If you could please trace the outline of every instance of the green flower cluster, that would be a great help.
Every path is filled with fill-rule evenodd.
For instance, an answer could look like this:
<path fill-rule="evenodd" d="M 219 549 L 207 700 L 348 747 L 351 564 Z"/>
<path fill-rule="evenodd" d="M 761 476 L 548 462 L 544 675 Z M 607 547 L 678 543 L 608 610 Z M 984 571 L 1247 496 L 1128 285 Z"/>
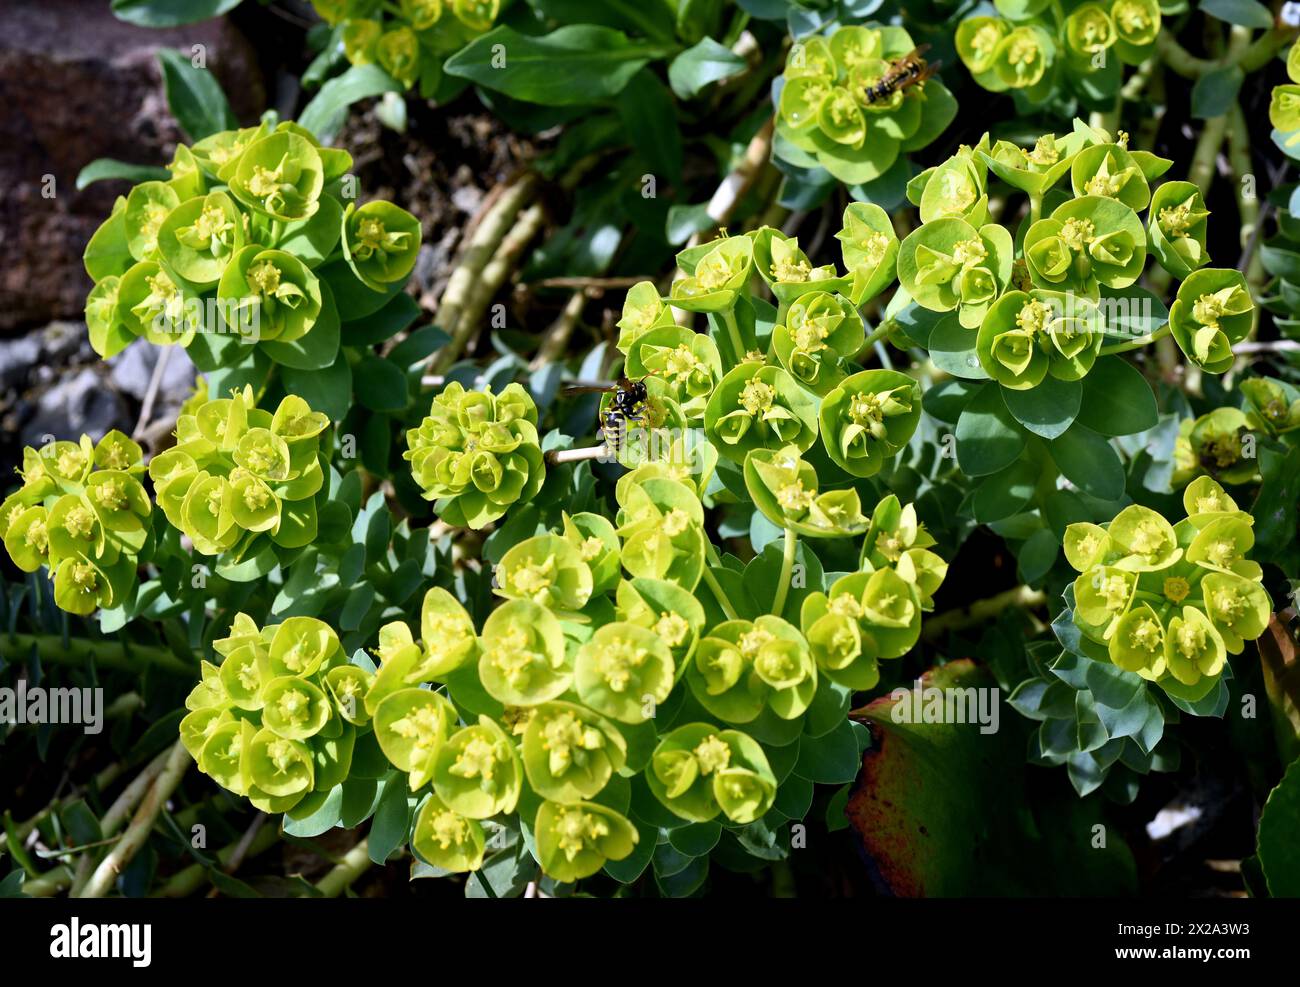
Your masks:
<path fill-rule="evenodd" d="M 331 790 L 348 778 L 359 739 L 370 733 L 370 715 L 361 703 L 374 676 L 360 666 L 349 663 L 332 628 L 318 619 L 300 616 L 259 628 L 252 618 L 241 612 L 233 620 L 228 637 L 213 642 L 221 663 L 202 662 L 201 678 L 186 700 L 187 715 L 180 722 L 180 738 L 202 771 L 227 790 L 246 797 L 263 812 L 310 811 L 320 805 Z"/>
<path fill-rule="evenodd" d="M 804 599 L 799 620 L 817 669 L 830 680 L 853 690 L 870 689 L 879 682 L 878 660 L 900 658 L 916 644 L 920 634 L 922 613 L 933 609 L 933 595 L 947 574 L 947 563 L 929 548 L 936 542 L 917 519 L 914 505 L 903 506 L 892 493 L 879 502 L 872 516 L 862 552 L 860 571 L 837 578 L 826 592 L 813 592 Z"/>
<path fill-rule="evenodd" d="M 411 464 L 412 475 L 441 518 L 450 525 L 479 529 L 503 516 L 512 504 L 532 498 L 543 485 L 545 468 L 537 431 L 537 408 L 529 394 L 517 383 L 511 383 L 496 396 L 489 388 L 484 391 L 469 391 L 453 380 L 433 399 L 430 411 L 418 428 L 408 430 L 405 457 Z"/>
<path fill-rule="evenodd" d="M 274 127 L 265 122 L 256 127 L 218 133 L 176 149 L 168 181 L 150 180 L 136 184 L 89 241 L 83 260 L 94 284 L 85 306 L 91 344 L 102 357 L 111 357 L 140 336 L 155 344 L 191 347 L 198 337 L 213 354 L 206 358 L 211 367 L 237 358 L 240 347 L 222 348 L 231 341 L 306 345 L 307 338 L 337 350 L 339 314 L 336 295 L 391 291 L 411 273 L 421 240 L 420 224 L 412 215 L 388 202 L 353 203 L 350 153 L 322 146 L 310 132 L 289 121 Z M 317 354 L 317 365 L 328 365 L 334 354 Z"/>
<path fill-rule="evenodd" d="M 1153 510 L 1136 504 L 1123 509 L 1109 524 L 1075 523 L 1068 526 L 1063 543 L 1070 566 L 1081 574 L 1074 582 L 1074 621 L 1099 658 L 1155 683 L 1172 696 L 1193 703 L 1217 686 L 1229 653 L 1240 654 L 1245 643 L 1262 635 L 1271 611 L 1271 600 L 1261 584 L 1262 567 L 1247 557 L 1254 543 L 1252 516 L 1242 511 L 1215 480 L 1202 476 L 1187 485 L 1182 499 L 1188 516 L 1174 525 Z"/>
<path fill-rule="evenodd" d="M 644 427 L 702 427 L 712 454 L 742 465 L 755 450 L 809 452 L 821 436 L 829 457 L 849 475 L 868 477 L 906 446 L 920 421 L 919 383 L 893 371 L 863 371 L 856 362 L 867 338 L 858 308 L 893 282 L 899 243 L 887 214 L 877 205 L 853 203 L 845 211 L 839 238 L 845 274 L 834 263 L 815 268 L 797 240 L 769 227 L 687 248 L 677 258 L 687 276 L 674 283 L 666 299 L 647 281 L 629 290 L 623 310 L 618 347 L 626 357 L 625 374 L 645 381 L 649 397 Z M 775 299 L 770 331 L 759 334 L 753 324 L 767 303 L 752 295 L 751 280 L 756 272 Z M 672 310 L 707 313 L 715 333 L 702 335 L 678 323 Z"/>
<path fill-rule="evenodd" d="M 300 396 L 287 395 L 273 413 L 257 407 L 251 385 L 224 398 L 203 400 L 178 418 L 175 446 L 153 458 L 148 466 L 157 501 L 171 525 L 185 534 L 200 554 L 226 557 L 236 563 L 256 556 L 269 545 L 292 550 L 310 544 L 317 535 L 316 495 L 322 488 L 325 476 L 321 454 L 321 435 L 330 422 L 322 413 L 314 412 Z"/>
<path fill-rule="evenodd" d="M 436 586 L 424 595 L 418 630 L 398 619 L 379 628 L 376 666 L 362 651 L 347 661 L 332 630 L 318 620 L 298 616 L 260 630 L 243 614 L 216 648 L 223 662 L 205 666 L 180 732 L 204 772 L 267 811 L 310 815 L 349 774 L 354 751 L 377 749 L 418 801 L 410 833 L 411 848 L 422 861 L 449 873 L 482 868 L 492 832 L 523 828 L 542 873 L 560 882 L 574 882 L 627 858 L 663 830 L 714 821 L 738 833 L 770 812 L 791 759 L 777 754 L 806 733 L 810 745 L 831 727 L 849 689 L 873 677 L 877 657 L 897 657 L 910 647 L 946 569 L 912 508 L 887 497 L 866 520 L 848 495 L 854 521 L 838 534 L 865 534 L 860 572 L 836 581 L 831 596 L 814 592 L 803 605 L 804 630 L 771 613 L 711 620 L 702 601 L 710 555 L 699 488 L 689 479 L 675 479 L 662 463 L 649 462 L 623 475 L 615 488 L 618 510 L 613 520 L 594 513 L 564 514 L 561 527 L 516 541 L 496 563 L 492 592 L 501 599 L 479 628 L 454 594 Z M 760 469 L 758 482 L 772 486 L 772 473 Z"/>
<path fill-rule="evenodd" d="M 1149 329 L 1148 336 L 1169 331 L 1192 363 L 1212 373 L 1223 373 L 1232 363 L 1231 346 L 1251 332 L 1256 310 L 1243 276 L 1234 270 L 1206 268 L 1206 210 L 1199 188 L 1188 182 L 1165 182 L 1152 191 L 1151 183 L 1172 164 L 1148 152 L 1128 150 L 1126 135 L 1113 136 L 1076 120 L 1074 131 L 1066 136 L 1042 135 L 1030 150 L 1006 141 L 990 142 L 987 136 L 913 179 L 907 193 L 920 210 L 922 224 L 903 240 L 898 253 L 898 280 L 918 305 L 936 312 L 955 312 L 961 326 L 977 330 L 972 349 L 984 373 L 1009 390 L 1031 390 L 1047 377 L 1076 382 L 1090 371 L 1108 338 L 1133 339 L 1132 323 Z M 1173 278 L 1183 278 L 1165 328 L 1153 323 L 1125 293 L 1142 276 L 1149 253 Z M 988 199 L 991 176 L 1028 195 L 1030 219 L 1019 243 L 1004 226 L 989 221 Z M 1044 202 L 1057 203 L 1049 215 L 1041 215 Z M 1068 176 L 1069 192 L 1055 188 Z"/>
<path fill-rule="evenodd" d="M 823 168 L 839 180 L 851 185 L 867 183 L 883 175 L 903 153 L 921 149 L 938 136 L 956 115 L 956 101 L 937 79 L 918 78 L 907 69 L 921 70 L 923 62 L 907 60 L 916 47 L 906 30 L 897 26 L 853 26 L 842 26 L 826 37 L 815 35 L 793 44 L 782 77 L 774 91 L 777 108 L 777 155 L 794 166 Z"/>
<path fill-rule="evenodd" d="M 110 608 L 123 604 L 134 591 L 139 556 L 149 537 L 152 505 L 138 477 L 144 472 L 141 447 L 116 429 L 95 443 L 84 434 L 79 442 L 54 441 L 40 449 L 24 448 L 21 487 L 0 504 L 0 530 L 8 556 L 21 571 L 32 573 L 46 565 L 53 581 L 55 602 L 63 611 L 86 616 L 99 607 Z"/>
<path fill-rule="evenodd" d="M 992 92 L 1023 91 L 1032 102 L 1044 102 L 1058 85 L 1081 86 L 1110 95 L 1120 87 L 1122 64 L 1137 65 L 1150 56 L 1161 26 L 1161 9 L 1157 0 L 1092 0 L 1065 7 L 1045 0 L 994 0 L 999 16 L 975 15 L 960 22 L 956 34 L 957 53 L 978 84 Z"/>
<path fill-rule="evenodd" d="M 422 95 L 431 95 L 437 85 L 442 62 L 449 55 L 492 28 L 500 12 L 501 0 L 401 0 L 397 4 L 376 0 L 312 0 L 312 5 L 321 18 L 335 29 L 347 59 L 353 65 L 376 64 L 408 90 L 419 81 Z"/>

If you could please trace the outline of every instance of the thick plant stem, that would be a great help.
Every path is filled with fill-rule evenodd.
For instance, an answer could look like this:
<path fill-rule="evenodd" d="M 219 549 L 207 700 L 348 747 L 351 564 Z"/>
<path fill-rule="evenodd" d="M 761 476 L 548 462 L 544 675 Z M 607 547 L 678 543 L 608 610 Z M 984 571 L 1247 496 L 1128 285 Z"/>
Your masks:
<path fill-rule="evenodd" d="M 169 752 L 163 751 L 157 755 L 125 788 L 100 819 L 101 834 L 106 838 L 114 836 L 125 822 L 128 816 L 143 798 L 163 769 Z M 91 873 L 92 857 L 87 854 L 79 858 L 72 886 L 72 895 L 76 896 L 87 881 Z"/>
<path fill-rule="evenodd" d="M 729 340 L 733 349 L 737 363 L 743 361 L 747 352 L 742 339 L 737 321 L 733 309 L 729 309 L 722 312 L 720 316 L 727 327 Z"/>
<path fill-rule="evenodd" d="M 1238 65 L 1246 74 L 1255 71 L 1267 64 L 1284 47 L 1296 38 L 1296 29 L 1288 27 L 1274 27 L 1253 41 L 1249 41 L 1249 30 L 1234 26 L 1232 42 L 1224 59 L 1208 59 L 1195 56 L 1187 51 L 1167 28 L 1162 28 L 1156 39 L 1157 50 L 1165 64 L 1178 75 L 1191 79 L 1197 78 L 1214 69 L 1228 65 Z"/>
<path fill-rule="evenodd" d="M 992 597 L 976 601 L 964 608 L 945 612 L 923 621 L 921 639 L 932 641 L 951 631 L 957 631 L 980 625 L 1011 607 L 1031 608 L 1045 604 L 1047 599 L 1045 592 L 1021 585 Z"/>
<path fill-rule="evenodd" d="M 73 874 L 70 868 L 64 865 L 60 865 L 39 877 L 25 881 L 22 888 L 22 892 L 32 897 L 51 897 L 63 891 L 71 885 L 73 878 Z"/>
<path fill-rule="evenodd" d="M 783 613 L 791 582 L 794 562 L 797 554 L 798 537 L 793 529 L 786 528 L 784 542 L 782 563 L 771 611 L 773 615 L 780 617 Z"/>
<path fill-rule="evenodd" d="M 444 351 L 456 347 L 449 360 L 445 360 L 440 350 L 435 356 L 435 366 L 444 367 L 453 364 L 467 341 L 464 337 L 457 343 L 462 312 L 485 268 L 514 224 L 519 214 L 536 196 L 538 177 L 528 172 L 504 190 L 479 221 L 463 251 L 458 265 L 450 277 L 435 312 L 435 322 L 452 337 Z"/>
<path fill-rule="evenodd" d="M 457 360 L 481 327 L 482 319 L 492 298 L 505 282 L 518 263 L 529 243 L 543 227 L 545 220 L 545 211 L 541 203 L 534 203 L 519 213 L 513 225 L 501 240 L 493 256 L 477 273 L 457 314 L 457 322 L 454 328 L 449 328 L 441 318 L 444 330 L 451 334 L 450 342 L 436 353 L 431 368 L 435 373 L 445 373 Z"/>
<path fill-rule="evenodd" d="M 153 646 L 135 645 L 128 647 L 120 641 L 104 640 L 71 639 L 65 643 L 61 635 L 0 634 L 0 655 L 8 660 L 24 660 L 34 647 L 41 661 L 85 667 L 89 665 L 92 658 L 98 666 L 118 670 L 141 672 L 150 666 L 174 673 L 191 676 L 197 672 L 197 666 L 186 662 L 167 649 Z"/>
<path fill-rule="evenodd" d="M 1203 196 L 1208 198 L 1210 186 L 1214 176 L 1217 157 L 1226 135 L 1228 119 L 1227 114 L 1205 120 L 1189 169 L 1187 180 L 1201 189 Z"/>
<path fill-rule="evenodd" d="M 368 839 L 364 839 L 346 853 L 335 867 L 316 884 L 317 891 L 324 897 L 338 897 L 354 882 L 372 866 L 368 850 Z"/>
<path fill-rule="evenodd" d="M 180 782 L 192 761 L 190 754 L 181 742 L 177 741 L 168 753 L 164 766 L 137 810 L 130 824 L 113 848 L 99 865 L 77 897 L 98 898 L 110 891 L 118 877 L 146 842 L 165 803 Z"/>
<path fill-rule="evenodd" d="M 609 446 L 602 444 L 596 446 L 559 450 L 548 450 L 544 455 L 546 464 L 552 466 L 592 459 L 599 459 L 610 454 Z"/>
<path fill-rule="evenodd" d="M 1256 188 L 1247 189 L 1248 176 L 1254 176 L 1249 129 L 1240 103 L 1234 103 L 1229 111 L 1227 136 L 1229 161 L 1235 182 L 1235 191 L 1240 221 L 1240 245 L 1242 249 L 1241 270 L 1256 294 L 1268 278 L 1260 253 L 1252 249 L 1258 238 L 1261 218 L 1261 207 Z"/>
<path fill-rule="evenodd" d="M 581 316 L 587 300 L 587 291 L 581 287 L 573 292 L 561 313 L 548 329 L 536 355 L 530 365 L 531 369 L 538 370 L 553 362 L 564 358 L 570 338 Z"/>

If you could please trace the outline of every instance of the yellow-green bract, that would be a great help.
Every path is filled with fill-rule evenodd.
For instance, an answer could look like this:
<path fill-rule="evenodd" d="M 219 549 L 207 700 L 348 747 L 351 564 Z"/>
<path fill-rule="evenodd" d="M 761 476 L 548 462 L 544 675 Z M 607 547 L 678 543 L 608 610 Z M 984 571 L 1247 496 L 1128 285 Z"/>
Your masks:
<path fill-rule="evenodd" d="M 122 604 L 132 592 L 136 581 L 137 558 L 149 535 L 152 505 L 138 478 L 144 469 L 141 446 L 114 429 L 96 444 L 83 434 L 79 442 L 54 441 L 40 449 L 24 448 L 21 487 L 0 505 L 0 536 L 13 563 L 24 572 L 35 572 L 45 565 L 54 583 L 54 601 L 62 610 L 81 615 Z"/>
<path fill-rule="evenodd" d="M 1179 699 L 1195 702 L 1216 686 L 1225 667 L 1227 653 L 1240 654 L 1245 643 L 1263 634 L 1272 604 L 1261 584 L 1263 570 L 1247 556 L 1254 543 L 1251 515 L 1242 511 L 1215 480 L 1202 476 L 1188 484 L 1182 497 L 1187 517 L 1173 525 L 1157 512 L 1137 504 L 1126 508 L 1108 524 L 1074 523 L 1065 530 L 1065 550 L 1068 561 L 1081 574 L 1074 582 L 1074 622 L 1097 651 L 1115 665 L 1152 682 Z"/>

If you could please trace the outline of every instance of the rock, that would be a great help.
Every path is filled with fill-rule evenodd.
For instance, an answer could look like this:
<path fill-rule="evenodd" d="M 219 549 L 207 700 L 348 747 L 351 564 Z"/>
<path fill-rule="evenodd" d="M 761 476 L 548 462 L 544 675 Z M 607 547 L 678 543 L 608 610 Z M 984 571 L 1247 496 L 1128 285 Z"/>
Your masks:
<path fill-rule="evenodd" d="M 26 380 L 30 370 L 38 361 L 41 349 L 39 341 L 31 336 L 10 340 L 0 340 L 0 391 L 20 387 Z"/>
<path fill-rule="evenodd" d="M 165 350 L 139 338 L 120 354 L 108 362 L 112 368 L 111 381 L 118 390 L 143 403 L 157 362 Z M 177 346 L 169 348 L 169 354 L 155 401 L 154 415 L 159 418 L 165 410 L 178 408 L 188 396 L 193 386 L 196 370 L 185 350 Z"/>
<path fill-rule="evenodd" d="M 40 447 L 52 436 L 58 439 L 76 439 L 84 432 L 96 441 L 114 427 L 130 434 L 134 423 L 127 421 L 127 412 L 123 402 L 116 392 L 106 386 L 100 373 L 89 367 L 57 383 L 38 397 L 34 412 L 23 426 L 21 436 L 22 444 Z"/>
<path fill-rule="evenodd" d="M 0 187 L 5 190 L 6 208 L 0 216 L 0 333 L 61 318 L 80 318 L 90 283 L 80 263 L 85 243 L 129 184 L 121 181 L 97 183 L 78 193 L 74 180 L 82 167 L 101 156 L 158 165 L 168 162 L 181 133 L 167 110 L 154 50 L 163 45 L 190 52 L 195 44 L 205 45 L 207 63 L 220 79 L 240 120 L 254 120 L 264 102 L 256 57 L 248 43 L 224 18 L 170 30 L 147 30 L 114 19 L 107 3 L 88 3 L 83 0 L 6 0 L 0 43 L 0 88 L 6 104 L 0 119 Z"/>

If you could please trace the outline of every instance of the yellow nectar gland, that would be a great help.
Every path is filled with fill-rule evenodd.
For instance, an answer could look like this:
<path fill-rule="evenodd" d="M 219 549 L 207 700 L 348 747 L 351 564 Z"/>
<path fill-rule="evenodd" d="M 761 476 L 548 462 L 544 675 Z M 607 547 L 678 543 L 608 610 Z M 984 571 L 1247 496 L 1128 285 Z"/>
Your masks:
<path fill-rule="evenodd" d="M 1107 609 L 1112 612 L 1117 612 L 1125 608 L 1129 600 L 1131 587 L 1129 583 L 1122 575 L 1112 574 L 1102 579 L 1098 589 Z"/>
<path fill-rule="evenodd" d="M 752 415 L 760 415 L 770 410 L 775 398 L 775 390 L 769 385 L 756 377 L 747 382 L 740 395 L 739 402 L 746 412 Z"/>
<path fill-rule="evenodd" d="M 542 731 L 542 749 L 548 752 L 548 766 L 551 773 L 557 776 L 564 774 L 573 764 L 584 764 L 586 752 L 598 750 L 604 746 L 605 738 L 600 731 L 584 723 L 572 712 L 565 710 L 550 718 L 545 724 Z"/>
<path fill-rule="evenodd" d="M 597 671 L 610 690 L 616 693 L 623 693 L 632 682 L 637 673 L 645 663 L 648 656 L 645 650 L 624 639 L 616 639 L 598 653 L 596 660 Z"/>
<path fill-rule="evenodd" d="M 875 548 L 887 561 L 897 562 L 906 546 L 903 540 L 894 532 L 882 533 L 876 542 Z"/>
<path fill-rule="evenodd" d="M 75 538 L 81 540 L 89 539 L 92 535 L 94 522 L 94 515 L 85 507 L 78 505 L 69 510 L 63 519 L 63 526 L 67 532 Z"/>
<path fill-rule="evenodd" d="M 676 647 L 685 641 L 690 632 L 690 625 L 681 615 L 674 612 L 669 612 L 661 615 L 654 625 L 654 631 L 670 648 Z"/>
<path fill-rule="evenodd" d="M 811 505 L 816 493 L 805 489 L 801 480 L 797 479 L 782 486 L 776 492 L 776 498 L 783 511 L 792 515 L 798 515 L 807 511 Z"/>
<path fill-rule="evenodd" d="M 963 267 L 975 266 L 987 258 L 987 249 L 981 240 L 977 237 L 955 243 L 953 250 L 953 261 Z"/>
<path fill-rule="evenodd" d="M 460 846 L 466 842 L 469 836 L 469 827 L 467 821 L 460 815 L 450 810 L 443 809 L 433 811 L 431 821 L 431 837 L 445 851 L 455 846 Z"/>
<path fill-rule="evenodd" d="M 280 190 L 282 182 L 282 167 L 278 167 L 274 170 L 268 169 L 261 165 L 256 165 L 248 183 L 248 188 L 251 194 L 260 199 L 264 200 Z"/>
<path fill-rule="evenodd" d="M 855 393 L 850 400 L 847 409 L 848 418 L 855 424 L 864 426 L 871 437 L 875 439 L 884 439 L 888 434 L 883 422 L 884 414 L 884 403 L 881 396 L 874 393 Z"/>
<path fill-rule="evenodd" d="M 271 497 L 270 491 L 260 482 L 249 483 L 243 493 L 243 499 L 245 506 L 249 511 L 256 512 L 264 509 Z"/>
<path fill-rule="evenodd" d="M 683 342 L 666 354 L 664 372 L 667 377 L 673 378 L 675 383 L 683 382 L 695 373 L 702 363 L 688 345 Z"/>
<path fill-rule="evenodd" d="M 538 603 L 546 595 L 555 580 L 555 560 L 553 556 L 548 556 L 540 563 L 529 560 L 522 561 L 510 574 L 509 581 L 524 595 Z"/>
<path fill-rule="evenodd" d="M 281 279 L 281 271 L 274 263 L 268 260 L 264 260 L 250 266 L 246 275 L 246 279 L 250 287 L 258 294 L 264 297 L 274 296 L 279 287 Z"/>
<path fill-rule="evenodd" d="M 1191 588 L 1187 580 L 1180 577 L 1169 577 L 1164 580 L 1163 587 L 1163 593 L 1166 598 L 1175 604 L 1179 604 L 1190 594 Z"/>
<path fill-rule="evenodd" d="M 506 760 L 498 744 L 476 735 L 467 742 L 450 769 L 451 774 L 467 779 L 480 778 L 486 786 L 493 781 L 498 763 Z"/>
<path fill-rule="evenodd" d="M 691 519 L 687 512 L 679 508 L 673 508 L 662 519 L 662 531 L 671 538 L 682 534 L 689 528 Z"/>
<path fill-rule="evenodd" d="M 28 527 L 24 537 L 27 544 L 43 556 L 48 553 L 48 530 L 44 520 L 37 517 Z"/>
<path fill-rule="evenodd" d="M 442 736 L 443 716 L 435 706 L 423 706 L 414 710 L 406 716 L 394 721 L 391 728 L 396 735 L 412 742 L 413 761 L 423 761 L 433 753 L 439 744 Z"/>
<path fill-rule="evenodd" d="M 1208 636 L 1203 625 L 1189 621 L 1183 621 L 1174 636 L 1174 644 L 1177 649 L 1185 658 L 1194 659 L 1206 650 Z"/>
<path fill-rule="evenodd" d="M 811 265 L 808 260 L 796 256 L 774 261 L 770 266 L 770 274 L 775 281 L 782 283 L 802 283 L 808 281 L 811 271 Z"/>
<path fill-rule="evenodd" d="M 830 598 L 828 602 L 828 611 L 839 616 L 855 619 L 859 619 L 863 613 L 860 601 L 850 593 L 840 593 Z"/>
<path fill-rule="evenodd" d="M 1081 253 L 1095 237 L 1095 225 L 1091 220 L 1079 218 L 1073 218 L 1065 221 L 1059 234 L 1062 240 L 1073 250 Z"/>
<path fill-rule="evenodd" d="M 284 721 L 296 727 L 304 726 L 308 721 L 310 714 L 311 699 L 303 692 L 293 689 L 287 689 L 277 700 L 277 711 Z"/>
<path fill-rule="evenodd" d="M 297 752 L 289 741 L 278 737 L 267 745 L 267 755 L 274 767 L 276 774 L 287 774 L 297 761 Z"/>
<path fill-rule="evenodd" d="M 561 807 L 557 813 L 551 830 L 557 837 L 557 845 L 569 861 L 573 860 L 582 852 L 601 838 L 609 834 L 608 824 L 601 818 L 574 807 Z"/>
<path fill-rule="evenodd" d="M 1163 645 L 1163 629 L 1160 623 L 1152 618 L 1146 617 L 1136 621 L 1129 633 L 1129 642 L 1132 647 L 1154 654 L 1160 650 Z"/>
<path fill-rule="evenodd" d="M 700 774 L 707 776 L 717 770 L 725 769 L 730 764 L 731 750 L 728 744 L 716 735 L 710 735 L 701 740 L 692 753 L 699 767 Z"/>
<path fill-rule="evenodd" d="M 1167 235 L 1182 237 L 1190 237 L 1188 229 L 1192 223 L 1191 210 L 1192 200 L 1190 199 L 1177 205 L 1162 208 L 1158 215 L 1158 223 L 1162 231 Z"/>
<path fill-rule="evenodd" d="M 487 655 L 488 662 L 498 670 L 512 688 L 517 689 L 526 688 L 538 668 L 546 663 L 547 657 L 529 648 L 530 640 L 529 635 L 521 628 L 513 627 L 505 633 L 502 639 Z"/>
<path fill-rule="evenodd" d="M 127 498 L 119 480 L 110 480 L 91 488 L 91 493 L 96 501 L 107 510 L 114 511 L 119 511 L 127 507 Z"/>
<path fill-rule="evenodd" d="M 98 575 L 94 567 L 86 563 L 74 563 L 71 572 L 72 581 L 79 592 L 88 594 L 96 591 L 98 587 Z"/>
<path fill-rule="evenodd" d="M 1151 558 L 1156 557 L 1164 553 L 1169 546 L 1169 540 L 1168 533 L 1157 523 L 1151 520 L 1139 521 L 1135 527 L 1130 542 L 1130 547 L 1134 553 Z"/>
<path fill-rule="evenodd" d="M 993 57 L 998 46 L 1004 36 L 995 23 L 987 23 L 978 29 L 971 39 L 971 47 L 979 63 L 986 63 Z"/>
<path fill-rule="evenodd" d="M 60 474 L 66 477 L 73 477 L 79 475 L 85 464 L 84 457 L 80 450 L 70 449 L 61 453 L 57 460 L 57 468 Z"/>
<path fill-rule="evenodd" d="M 1193 305 L 1193 316 L 1197 322 L 1207 326 L 1218 326 L 1220 318 L 1225 314 L 1225 299 L 1221 298 L 1221 293 L 1207 293 L 1201 295 Z"/>

